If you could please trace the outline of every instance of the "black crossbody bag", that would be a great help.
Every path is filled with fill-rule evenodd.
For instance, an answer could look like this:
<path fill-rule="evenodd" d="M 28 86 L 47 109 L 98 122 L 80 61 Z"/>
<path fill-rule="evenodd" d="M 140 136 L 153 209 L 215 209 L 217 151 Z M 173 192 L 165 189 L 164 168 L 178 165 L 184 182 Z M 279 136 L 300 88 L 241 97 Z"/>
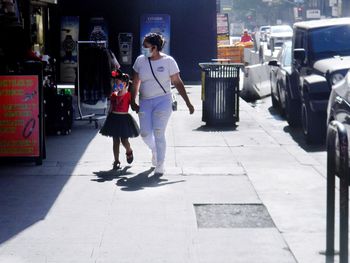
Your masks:
<path fill-rule="evenodd" d="M 154 78 L 157 82 L 164 92 L 165 94 L 167 93 L 155 75 L 153 69 L 151 62 L 151 60 L 149 57 L 148 59 L 152 74 Z M 175 94 L 172 93 L 171 96 L 172 94 L 172 110 L 175 111 L 177 110 L 177 103 L 176 99 Z"/>

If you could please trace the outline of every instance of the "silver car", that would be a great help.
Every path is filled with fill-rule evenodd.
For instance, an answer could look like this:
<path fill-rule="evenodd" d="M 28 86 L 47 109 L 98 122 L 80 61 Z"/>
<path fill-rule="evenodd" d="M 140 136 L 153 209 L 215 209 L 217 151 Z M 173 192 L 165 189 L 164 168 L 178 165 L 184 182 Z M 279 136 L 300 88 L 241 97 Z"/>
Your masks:
<path fill-rule="evenodd" d="M 292 39 L 293 35 L 293 29 L 288 25 L 279 25 L 275 26 L 271 26 L 270 31 L 270 32 L 267 36 L 267 48 L 269 49 L 273 49 L 276 47 L 281 47 L 283 44 L 285 42 Z"/>
<path fill-rule="evenodd" d="M 272 26 L 261 26 L 259 30 L 259 35 L 260 41 L 261 41 L 265 42 L 267 38 L 267 35 L 271 27 Z"/>

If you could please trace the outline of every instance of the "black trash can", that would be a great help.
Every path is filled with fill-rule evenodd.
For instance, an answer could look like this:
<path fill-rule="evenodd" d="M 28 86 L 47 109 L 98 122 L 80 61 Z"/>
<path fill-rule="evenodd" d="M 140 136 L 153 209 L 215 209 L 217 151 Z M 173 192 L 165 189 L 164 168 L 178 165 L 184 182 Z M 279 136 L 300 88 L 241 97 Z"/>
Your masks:
<path fill-rule="evenodd" d="M 239 121 L 239 78 L 240 69 L 244 64 L 228 63 L 200 63 L 199 65 L 202 70 L 202 121 L 206 122 L 207 125 L 235 125 L 235 123 Z"/>

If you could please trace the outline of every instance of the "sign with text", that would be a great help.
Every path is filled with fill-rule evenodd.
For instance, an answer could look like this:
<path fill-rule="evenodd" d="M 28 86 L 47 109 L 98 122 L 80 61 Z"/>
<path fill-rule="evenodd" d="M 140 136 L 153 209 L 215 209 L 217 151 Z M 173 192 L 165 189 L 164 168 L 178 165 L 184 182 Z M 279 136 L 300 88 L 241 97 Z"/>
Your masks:
<path fill-rule="evenodd" d="M 74 83 L 76 78 L 77 58 L 77 46 L 76 42 L 79 38 L 79 17 L 75 16 L 62 16 L 61 19 L 61 41 L 60 56 L 61 60 L 60 67 L 60 79 L 62 83 Z"/>
<path fill-rule="evenodd" d="M 217 17 L 217 34 L 220 35 L 225 35 L 229 34 L 229 27 L 228 18 L 228 14 L 219 14 L 218 12 Z"/>
<path fill-rule="evenodd" d="M 40 156 L 40 143 L 39 110 L 39 85 L 38 76 L 34 75 L 22 75 L 18 76 L 14 75 L 9 75 L 7 76 L 0 76 L 0 157 L 36 157 Z"/>
<path fill-rule="evenodd" d="M 229 31 L 228 14 L 221 14 L 217 13 L 217 44 L 218 46 L 223 45 L 228 45 L 230 44 Z"/>
<path fill-rule="evenodd" d="M 321 17 L 321 11 L 318 9 L 308 9 L 310 10 L 306 10 L 306 18 L 309 19 L 320 19 Z"/>
<path fill-rule="evenodd" d="M 141 16 L 140 33 L 140 41 L 141 45 L 140 50 L 142 54 L 142 45 L 144 37 L 149 33 L 157 33 L 162 35 L 165 41 L 165 44 L 163 48 L 163 52 L 167 54 L 170 54 L 170 36 L 171 32 L 170 15 L 164 14 L 145 14 Z"/>

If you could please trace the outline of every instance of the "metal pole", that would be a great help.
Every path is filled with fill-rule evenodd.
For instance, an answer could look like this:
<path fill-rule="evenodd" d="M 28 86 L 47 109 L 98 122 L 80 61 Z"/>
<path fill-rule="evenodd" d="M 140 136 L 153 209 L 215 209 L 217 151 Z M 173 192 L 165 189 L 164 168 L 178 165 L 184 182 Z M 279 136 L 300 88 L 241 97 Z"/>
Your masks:
<path fill-rule="evenodd" d="M 334 250 L 335 218 L 335 142 L 336 128 L 333 122 L 328 126 L 327 139 L 327 208 L 326 231 L 326 255 L 334 255 Z"/>
<path fill-rule="evenodd" d="M 79 41 L 77 41 L 77 103 L 79 115 L 82 120 L 83 117 L 80 104 L 80 81 L 79 64 L 80 64 L 79 59 Z"/>
<path fill-rule="evenodd" d="M 339 143 L 340 161 L 339 173 L 340 181 L 340 263 L 348 263 L 348 226 L 349 204 L 348 206 L 349 198 L 348 196 L 349 192 L 349 182 L 348 173 L 349 169 L 348 146 L 348 139 L 346 130 L 343 125 L 339 125 L 338 128 Z"/>
<path fill-rule="evenodd" d="M 334 198 L 335 190 L 335 175 L 338 175 L 340 179 L 340 214 L 339 218 L 340 224 L 340 235 L 339 233 L 340 242 L 339 263 L 348 263 L 348 230 L 349 196 L 348 198 L 349 190 L 349 166 L 348 143 L 347 131 L 342 123 L 336 121 L 332 121 L 328 127 L 327 140 L 327 226 L 326 237 L 327 241 L 326 248 L 326 255 L 334 255 L 334 210 L 335 202 Z M 339 155 L 339 167 L 336 167 L 336 150 L 335 148 L 336 138 L 338 139 Z"/>

